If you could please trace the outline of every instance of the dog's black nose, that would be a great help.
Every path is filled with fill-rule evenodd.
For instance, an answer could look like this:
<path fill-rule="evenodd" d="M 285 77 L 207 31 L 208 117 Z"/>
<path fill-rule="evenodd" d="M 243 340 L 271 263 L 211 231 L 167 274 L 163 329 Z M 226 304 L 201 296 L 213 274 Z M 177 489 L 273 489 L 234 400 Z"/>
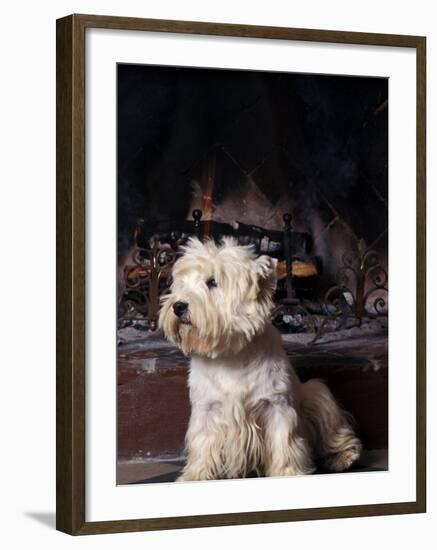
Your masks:
<path fill-rule="evenodd" d="M 173 309 L 176 316 L 180 317 L 186 312 L 188 308 L 188 304 L 186 302 L 180 301 L 174 302 Z"/>

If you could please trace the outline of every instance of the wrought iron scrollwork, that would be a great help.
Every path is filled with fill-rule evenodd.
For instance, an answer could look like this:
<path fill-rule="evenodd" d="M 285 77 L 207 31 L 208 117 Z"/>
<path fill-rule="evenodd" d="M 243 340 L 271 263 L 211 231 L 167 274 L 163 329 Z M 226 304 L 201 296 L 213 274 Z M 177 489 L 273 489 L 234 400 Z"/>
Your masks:
<path fill-rule="evenodd" d="M 331 315 L 344 317 L 348 311 L 354 315 L 359 326 L 365 314 L 382 315 L 387 314 L 388 274 L 381 261 L 379 253 L 372 249 L 365 249 L 364 242 L 360 240 L 359 247 L 359 256 L 355 261 L 345 255 L 342 259 L 342 264 L 337 275 L 337 283 L 326 292 L 324 301 L 327 306 L 331 306 Z"/>
<path fill-rule="evenodd" d="M 125 293 L 124 304 L 125 318 L 145 318 L 148 322 L 148 328 L 156 330 L 160 303 L 160 296 L 170 284 L 171 269 L 177 258 L 177 253 L 169 244 L 161 244 L 158 239 L 152 238 L 149 243 L 151 248 L 144 248 L 136 247 L 131 254 L 132 263 L 125 267 L 124 273 Z"/>

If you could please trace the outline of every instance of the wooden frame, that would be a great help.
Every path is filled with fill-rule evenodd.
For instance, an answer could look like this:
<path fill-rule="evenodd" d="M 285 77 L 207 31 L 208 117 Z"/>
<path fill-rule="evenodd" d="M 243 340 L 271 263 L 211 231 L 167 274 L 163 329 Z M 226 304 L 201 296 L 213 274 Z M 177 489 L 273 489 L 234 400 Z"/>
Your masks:
<path fill-rule="evenodd" d="M 426 508 L 426 372 L 425 368 L 426 324 L 425 294 L 426 280 L 425 270 L 426 260 L 426 43 L 426 37 L 254 26 L 83 15 L 72 15 L 57 20 L 57 292 L 57 529 L 73 535 L 228 525 L 281 522 L 317 519 L 399 514 L 425 512 Z M 402 47 L 415 49 L 417 64 L 417 349 L 417 443 L 416 456 L 417 472 L 416 501 L 397 503 L 241 513 L 96 522 L 86 522 L 85 517 L 85 199 L 85 34 L 86 28 L 100 28 L 259 38 Z"/>

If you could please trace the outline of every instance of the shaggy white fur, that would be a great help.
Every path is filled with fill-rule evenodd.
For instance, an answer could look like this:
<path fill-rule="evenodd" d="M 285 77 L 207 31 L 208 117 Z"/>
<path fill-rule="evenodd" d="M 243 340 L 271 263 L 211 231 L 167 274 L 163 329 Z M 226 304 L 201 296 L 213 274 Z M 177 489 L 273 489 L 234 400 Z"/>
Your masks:
<path fill-rule="evenodd" d="M 352 429 L 347 416 L 338 405 L 326 385 L 315 379 L 302 385 L 290 365 L 279 332 L 270 324 L 270 313 L 273 306 L 272 296 L 276 285 L 276 260 L 266 256 L 256 257 L 251 247 L 238 246 L 233 239 L 225 238 L 219 247 L 212 241 L 202 242 L 191 238 L 182 256 L 174 265 L 171 292 L 163 297 L 159 323 L 167 337 L 191 357 L 189 384 L 192 412 L 186 437 L 187 463 L 179 480 L 199 480 L 244 477 L 251 473 L 269 476 L 287 476 L 312 473 L 317 459 L 321 459 L 331 471 L 341 471 L 348 468 L 360 455 L 361 444 Z"/>

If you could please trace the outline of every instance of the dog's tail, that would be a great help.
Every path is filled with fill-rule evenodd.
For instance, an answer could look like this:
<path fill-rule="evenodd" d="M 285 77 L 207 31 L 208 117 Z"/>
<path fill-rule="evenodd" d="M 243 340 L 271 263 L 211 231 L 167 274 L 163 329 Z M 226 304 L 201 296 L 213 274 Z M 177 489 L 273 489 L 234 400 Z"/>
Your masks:
<path fill-rule="evenodd" d="M 302 399 L 301 405 L 307 431 L 313 445 L 319 457 L 323 462 L 324 466 L 330 470 L 338 472 L 348 469 L 360 456 L 362 449 L 362 444 L 355 434 L 351 425 L 352 419 L 339 405 L 328 388 L 321 380 L 313 379 L 301 385 Z"/>

